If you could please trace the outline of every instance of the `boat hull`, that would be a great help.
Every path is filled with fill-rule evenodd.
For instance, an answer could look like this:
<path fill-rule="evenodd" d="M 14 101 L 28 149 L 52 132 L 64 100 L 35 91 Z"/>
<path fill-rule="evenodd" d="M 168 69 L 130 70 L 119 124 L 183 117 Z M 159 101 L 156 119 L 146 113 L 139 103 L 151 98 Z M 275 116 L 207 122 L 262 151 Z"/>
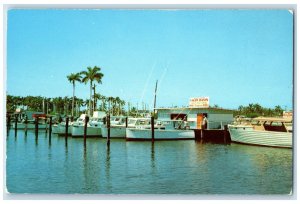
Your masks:
<path fill-rule="evenodd" d="M 33 123 L 27 123 L 29 124 L 21 123 L 17 123 L 17 129 L 26 129 L 26 125 L 27 127 L 27 129 L 35 129 L 35 124 Z M 45 124 L 38 124 L 38 129 L 46 129 L 47 125 Z M 15 129 L 15 123 L 13 123 L 12 126 L 13 129 Z"/>
<path fill-rule="evenodd" d="M 195 139 L 195 134 L 193 130 L 169 130 L 155 129 L 154 132 L 154 139 L 157 140 L 190 140 Z M 127 128 L 126 131 L 126 140 L 152 140 L 152 134 L 151 129 Z"/>
<path fill-rule="evenodd" d="M 66 129 L 66 125 L 64 124 L 58 124 L 57 128 L 58 126 L 58 135 L 65 135 Z M 69 125 L 68 128 L 68 135 L 71 135 L 72 133 L 72 125 Z"/>
<path fill-rule="evenodd" d="M 102 135 L 101 131 L 101 127 L 99 126 L 89 126 L 88 128 L 87 126 L 87 131 L 86 136 L 89 137 L 101 137 Z M 84 135 L 84 126 L 73 126 L 72 131 L 72 137 L 83 137 Z"/>
<path fill-rule="evenodd" d="M 275 147 L 292 148 L 292 133 L 286 132 L 265 131 L 261 131 L 255 130 L 251 127 L 246 127 L 229 125 L 228 127 L 230 134 L 232 142 L 240 143 L 244 144 L 255 145 L 266 146 Z"/>
<path fill-rule="evenodd" d="M 126 127 L 111 127 L 110 130 L 110 138 L 126 138 Z M 101 130 L 102 133 L 102 137 L 107 138 L 108 136 L 108 128 L 106 127 L 102 127 Z"/>
<path fill-rule="evenodd" d="M 58 134 L 59 132 L 59 128 L 57 124 L 56 124 L 52 126 L 52 133 L 54 134 Z"/>

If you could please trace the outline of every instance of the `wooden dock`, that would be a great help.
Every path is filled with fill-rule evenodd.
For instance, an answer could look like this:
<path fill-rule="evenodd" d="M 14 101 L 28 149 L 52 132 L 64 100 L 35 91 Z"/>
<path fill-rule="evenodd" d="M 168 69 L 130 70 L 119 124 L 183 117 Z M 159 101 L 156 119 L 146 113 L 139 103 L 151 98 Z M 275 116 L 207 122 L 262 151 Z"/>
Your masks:
<path fill-rule="evenodd" d="M 231 143 L 231 138 L 229 132 L 227 128 L 226 128 L 223 130 L 205 129 L 195 129 L 195 140 L 199 141 L 202 140 L 203 142 L 220 143 L 227 144 Z"/>

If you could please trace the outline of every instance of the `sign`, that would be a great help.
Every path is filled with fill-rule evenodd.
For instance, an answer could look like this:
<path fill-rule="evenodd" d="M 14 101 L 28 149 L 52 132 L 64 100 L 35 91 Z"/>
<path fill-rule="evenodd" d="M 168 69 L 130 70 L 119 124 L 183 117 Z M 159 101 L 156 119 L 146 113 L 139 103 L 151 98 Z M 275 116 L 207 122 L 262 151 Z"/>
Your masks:
<path fill-rule="evenodd" d="M 209 97 L 199 97 L 195 98 L 190 98 L 189 107 L 192 108 L 209 108 Z"/>

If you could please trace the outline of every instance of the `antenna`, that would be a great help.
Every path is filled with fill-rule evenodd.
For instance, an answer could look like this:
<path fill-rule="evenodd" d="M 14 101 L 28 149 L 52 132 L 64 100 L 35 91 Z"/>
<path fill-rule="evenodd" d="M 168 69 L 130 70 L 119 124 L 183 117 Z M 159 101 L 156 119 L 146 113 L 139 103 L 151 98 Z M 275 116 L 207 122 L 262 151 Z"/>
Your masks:
<path fill-rule="evenodd" d="M 157 87 L 158 81 L 157 79 L 155 88 L 154 101 L 154 106 L 153 113 L 155 113 L 156 103 L 156 97 Z"/>

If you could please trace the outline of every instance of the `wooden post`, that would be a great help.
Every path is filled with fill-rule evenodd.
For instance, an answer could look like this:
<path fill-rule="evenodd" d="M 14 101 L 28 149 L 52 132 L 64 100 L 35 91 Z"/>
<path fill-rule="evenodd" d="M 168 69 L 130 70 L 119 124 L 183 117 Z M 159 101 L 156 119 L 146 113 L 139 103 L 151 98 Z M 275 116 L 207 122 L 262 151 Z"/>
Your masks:
<path fill-rule="evenodd" d="M 69 117 L 66 117 L 66 121 L 65 132 L 65 138 L 69 137 L 68 136 L 68 131 L 69 121 Z"/>
<path fill-rule="evenodd" d="M 51 143 L 51 139 L 52 127 L 52 116 L 50 116 L 49 127 L 49 143 Z"/>
<path fill-rule="evenodd" d="M 10 114 L 7 114 L 7 129 L 9 129 L 11 124 L 9 123 L 11 123 L 11 119 Z"/>
<path fill-rule="evenodd" d="M 152 142 L 154 142 L 154 116 L 152 116 L 151 119 L 151 130 Z"/>
<path fill-rule="evenodd" d="M 224 131 L 223 129 L 224 133 L 223 132 L 224 139 L 224 144 L 227 144 L 227 138 L 228 126 L 226 125 L 224 125 Z"/>
<path fill-rule="evenodd" d="M 35 133 L 37 137 L 38 135 L 38 119 L 40 118 L 36 117 L 35 122 Z"/>
<path fill-rule="evenodd" d="M 89 120 L 89 116 L 86 116 L 85 118 L 84 131 L 84 143 L 86 146 L 86 140 L 87 128 L 87 124 Z"/>
<path fill-rule="evenodd" d="M 18 117 L 19 116 L 15 115 L 15 132 L 17 132 L 17 127 Z"/>
<path fill-rule="evenodd" d="M 25 117 L 25 123 L 24 121 L 25 125 L 25 133 L 27 133 L 27 130 L 28 126 L 27 128 L 28 124 L 28 119 L 29 118 Z"/>
<path fill-rule="evenodd" d="M 125 126 L 127 129 L 128 125 L 128 117 L 126 117 L 125 120 Z"/>
<path fill-rule="evenodd" d="M 107 127 L 108 131 L 107 142 L 108 146 L 110 143 L 110 113 L 107 117 Z"/>

